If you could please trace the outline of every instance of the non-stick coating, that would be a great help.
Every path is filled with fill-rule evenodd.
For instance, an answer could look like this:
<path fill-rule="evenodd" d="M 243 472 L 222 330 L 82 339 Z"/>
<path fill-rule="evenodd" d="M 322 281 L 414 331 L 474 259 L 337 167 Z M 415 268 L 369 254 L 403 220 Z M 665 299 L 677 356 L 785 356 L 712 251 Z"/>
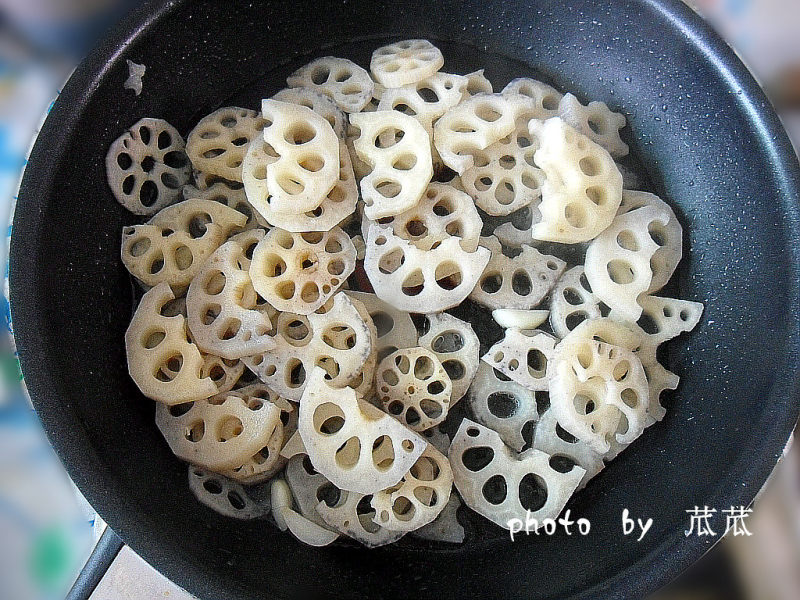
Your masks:
<path fill-rule="evenodd" d="M 786 136 L 759 88 L 727 47 L 678 1 L 613 0 L 331 2 L 222 2 L 210 0 L 145 4 L 81 64 L 52 110 L 33 152 L 19 196 L 12 247 L 12 307 L 21 358 L 29 389 L 50 437 L 78 485 L 101 514 L 142 556 L 179 584 L 205 598 L 283 598 L 305 593 L 362 598 L 639 598 L 696 560 L 714 540 L 685 536 L 688 509 L 701 504 L 721 509 L 751 502 L 781 454 L 797 416 L 798 304 L 798 167 Z M 659 192 L 677 208 L 689 251 L 676 277 L 679 296 L 704 302 L 707 308 L 698 330 L 670 346 L 664 360 L 683 378 L 664 421 L 651 428 L 570 504 L 573 515 L 591 519 L 590 536 L 531 537 L 511 543 L 502 533 L 452 546 L 403 541 L 400 545 L 372 551 L 353 548 L 312 549 L 262 522 L 240 523 L 220 517 L 196 503 L 185 486 L 186 470 L 170 453 L 152 422 L 153 406 L 137 392 L 125 369 L 123 334 L 132 310 L 131 283 L 119 260 L 120 230 L 134 219 L 114 201 L 105 183 L 104 156 L 111 141 L 142 116 L 164 117 L 185 133 L 202 116 L 244 90 L 276 88 L 292 67 L 333 51 L 366 62 L 369 47 L 399 36 L 443 40 L 448 68 L 463 70 L 485 67 L 498 84 L 511 75 L 535 74 L 584 99 L 600 99 L 627 115 L 633 133 L 627 139 Z M 621 534 L 620 512 L 655 519 L 651 530 L 641 543 Z M 141 97 L 123 88 L 128 58 L 148 66 Z M 712 520 L 716 531 L 724 529 L 724 516 Z M 508 65 L 520 65 L 526 73 L 507 73 Z"/>

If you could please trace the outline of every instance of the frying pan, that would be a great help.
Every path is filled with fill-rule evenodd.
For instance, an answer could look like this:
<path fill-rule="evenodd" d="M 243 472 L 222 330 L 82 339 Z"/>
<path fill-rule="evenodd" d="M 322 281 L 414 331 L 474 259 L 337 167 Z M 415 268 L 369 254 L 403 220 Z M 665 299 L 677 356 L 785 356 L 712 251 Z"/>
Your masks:
<path fill-rule="evenodd" d="M 50 113 L 33 150 L 18 197 L 11 251 L 11 300 L 21 362 L 31 396 L 51 440 L 76 483 L 100 514 L 136 552 L 174 581 L 203 598 L 279 598 L 326 595 L 343 598 L 639 598 L 676 575 L 703 554 L 717 538 L 686 536 L 689 508 L 707 505 L 720 511 L 710 523 L 719 535 L 725 527 L 722 508 L 750 504 L 780 457 L 798 416 L 798 283 L 800 279 L 798 192 L 800 172 L 788 138 L 760 89 L 730 49 L 686 7 L 674 0 L 341 1 L 235 2 L 147 1 L 103 41 L 77 69 Z M 370 551 L 344 544 L 322 549 L 308 548 L 264 522 L 233 522 L 197 504 L 186 487 L 186 468 L 171 455 L 153 424 L 153 403 L 142 397 L 126 373 L 123 336 L 134 306 L 131 282 L 119 260 L 120 229 L 136 220 L 113 200 L 105 181 L 104 156 L 111 141 L 142 116 L 164 117 L 186 135 L 198 118 L 227 103 L 257 108 L 259 99 L 280 89 L 288 73 L 318 55 L 343 55 L 365 66 L 374 47 L 402 37 L 429 37 L 443 49 L 447 71 L 463 73 L 484 67 L 497 88 L 516 76 L 535 76 L 586 99 L 601 100 L 628 116 L 631 167 L 651 190 L 670 200 L 684 226 L 686 254 L 670 292 L 707 305 L 699 328 L 669 345 L 661 359 L 683 378 L 679 390 L 667 399 L 668 413 L 569 503 L 573 516 L 591 520 L 590 535 L 523 536 L 512 543 L 506 533 L 468 515 L 469 539 L 459 546 L 403 539 L 398 545 Z M 652 528 L 642 541 L 622 534 L 620 515 L 626 507 L 634 517 L 653 518 Z M 148 66 L 140 97 L 123 89 L 127 58 Z"/>

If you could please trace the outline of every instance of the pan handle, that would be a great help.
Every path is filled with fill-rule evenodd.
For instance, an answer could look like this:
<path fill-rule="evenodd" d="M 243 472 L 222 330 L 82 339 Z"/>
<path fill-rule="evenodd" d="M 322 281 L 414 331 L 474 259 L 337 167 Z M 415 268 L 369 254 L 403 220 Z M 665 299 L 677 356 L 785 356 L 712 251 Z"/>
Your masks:
<path fill-rule="evenodd" d="M 122 540 L 110 527 L 106 527 L 80 574 L 65 598 L 65 600 L 88 600 L 124 545 Z"/>

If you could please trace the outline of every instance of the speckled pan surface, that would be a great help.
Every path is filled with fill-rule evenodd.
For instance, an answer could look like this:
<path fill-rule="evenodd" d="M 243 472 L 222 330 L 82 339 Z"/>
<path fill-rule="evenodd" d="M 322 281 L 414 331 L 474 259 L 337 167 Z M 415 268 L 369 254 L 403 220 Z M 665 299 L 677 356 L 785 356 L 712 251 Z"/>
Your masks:
<path fill-rule="evenodd" d="M 758 87 L 729 49 L 683 5 L 673 0 L 543 0 L 536 2 L 437 1 L 355 2 L 147 2 L 86 59 L 62 92 L 33 151 L 18 200 L 11 251 L 11 299 L 18 346 L 29 390 L 49 435 L 76 482 L 100 513 L 139 553 L 177 583 L 205 598 L 281 598 L 301 595 L 367 598 L 640 598 L 697 559 L 713 540 L 686 536 L 687 510 L 697 504 L 721 508 L 750 503 L 780 456 L 800 409 L 797 386 L 800 259 L 797 164 L 787 137 Z M 674 282 L 680 297 L 704 302 L 707 310 L 697 330 L 667 348 L 666 364 L 682 375 L 681 387 L 667 402 L 667 419 L 647 432 L 569 503 L 573 515 L 591 519 L 591 535 L 522 538 L 511 544 L 505 532 L 469 520 L 467 541 L 460 547 L 404 538 L 397 546 L 372 551 L 339 546 L 321 550 L 307 547 L 264 523 L 230 521 L 195 503 L 185 483 L 185 468 L 172 456 L 153 423 L 153 405 L 139 394 L 125 371 L 123 335 L 132 311 L 132 285 L 119 260 L 120 229 L 135 220 L 116 203 L 105 183 L 104 156 L 109 144 L 128 126 L 144 116 L 165 118 L 185 135 L 202 116 L 230 102 L 257 109 L 260 98 L 281 88 L 286 75 L 316 56 L 339 55 L 367 65 L 372 48 L 400 37 L 431 38 L 443 51 L 448 72 L 466 73 L 483 67 L 498 88 L 517 76 L 536 76 L 585 100 L 601 100 L 625 113 L 631 125 L 626 140 L 636 158 L 627 164 L 674 205 L 685 230 L 687 254 Z M 655 520 L 643 542 L 620 535 L 621 509 Z M 128 73 L 125 58 L 148 66 L 142 95 L 137 97 L 122 87 Z M 479 335 L 488 311 L 457 315 L 470 319 Z"/>

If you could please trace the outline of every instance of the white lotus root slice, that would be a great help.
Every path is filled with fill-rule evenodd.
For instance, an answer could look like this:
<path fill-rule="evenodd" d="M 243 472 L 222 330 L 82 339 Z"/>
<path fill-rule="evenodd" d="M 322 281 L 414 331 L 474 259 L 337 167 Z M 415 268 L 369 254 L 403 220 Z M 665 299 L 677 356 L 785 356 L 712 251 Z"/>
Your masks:
<path fill-rule="evenodd" d="M 465 100 L 472 96 L 479 94 L 489 94 L 493 93 L 493 89 L 491 81 L 484 75 L 484 68 L 476 71 L 469 73 L 464 76 L 468 81 L 461 100 Z"/>
<path fill-rule="evenodd" d="M 472 199 L 468 194 L 447 184 L 431 182 L 417 205 L 391 218 L 391 225 L 396 235 L 408 240 L 422 250 L 429 250 L 451 236 L 459 238 L 464 251 L 473 252 L 477 249 L 483 224 Z"/>
<path fill-rule="evenodd" d="M 547 391 L 548 387 L 547 368 L 552 359 L 557 340 L 548 334 L 537 330 L 523 332 L 516 329 L 506 329 L 504 338 L 491 347 L 482 360 L 524 387 L 534 391 Z"/>
<path fill-rule="evenodd" d="M 218 474 L 190 465 L 188 471 L 189 488 L 198 501 L 224 516 L 244 520 L 250 520 L 265 516 L 269 511 L 269 503 L 259 503 L 252 499 L 241 485 Z"/>
<path fill-rule="evenodd" d="M 443 366 L 434 353 L 424 348 L 418 347 L 399 350 L 383 359 L 377 367 L 375 385 L 383 409 L 408 427 L 416 431 L 424 431 L 443 421 L 447 415 L 451 399 L 452 383 Z"/>
<path fill-rule="evenodd" d="M 637 324 L 623 321 L 619 322 L 608 318 L 599 318 L 585 321 L 576 327 L 570 335 L 571 339 L 595 340 L 622 347 L 634 352 L 643 365 L 649 385 L 649 402 L 647 407 L 648 417 L 654 421 L 662 419 L 666 412 L 660 402 L 660 394 L 667 389 L 673 390 L 677 388 L 679 381 L 679 377 L 662 366 L 657 359 L 657 345 L 651 337 Z"/>
<path fill-rule="evenodd" d="M 326 232 L 291 233 L 277 228 L 272 229 L 255 248 L 249 272 L 254 289 L 277 310 L 307 315 L 319 309 L 338 289 L 355 268 L 356 250 L 348 235 L 339 228 L 335 227 Z"/>
<path fill-rule="evenodd" d="M 462 503 L 456 492 L 453 492 L 444 508 L 434 521 L 416 530 L 411 534 L 415 537 L 432 541 L 444 542 L 458 544 L 463 542 L 465 538 L 465 532 L 464 527 L 457 521 L 457 512 Z"/>
<path fill-rule="evenodd" d="M 266 164 L 266 185 L 270 198 L 270 207 L 276 211 L 300 214 L 314 210 L 322 203 L 339 178 L 339 143 L 333 128 L 323 117 L 304 106 L 266 99 L 262 103 L 262 114 L 266 121 L 263 138 L 279 158 Z M 248 198 L 258 210 L 260 204 L 259 198 L 251 198 L 248 192 Z"/>
<path fill-rule="evenodd" d="M 376 513 L 375 521 L 383 527 L 395 531 L 412 531 L 430 523 L 441 513 L 449 500 L 453 485 L 453 477 L 448 458 L 430 444 L 399 484 L 373 494 L 371 505 Z"/>
<path fill-rule="evenodd" d="M 270 334 L 272 325 L 266 305 L 260 300 L 253 287 L 249 273 L 250 261 L 241 245 L 232 240 L 222 245 L 205 263 L 190 285 L 187 296 L 188 325 L 195 342 L 201 350 L 229 359 L 236 359 L 275 349 L 275 342 Z"/>
<path fill-rule="evenodd" d="M 543 254 L 531 246 L 523 246 L 521 253 L 511 259 L 503 253 L 501 243 L 493 236 L 481 238 L 481 246 L 491 251 L 491 258 L 470 295 L 471 299 L 491 309 L 506 308 L 531 309 L 539 305 L 552 288 L 563 271 L 566 263 L 557 257 Z"/>
<path fill-rule="evenodd" d="M 183 188 L 183 197 L 187 200 L 197 198 L 214 201 L 234 209 L 246 216 L 247 220 L 242 229 L 245 230 L 257 228 L 269 228 L 268 223 L 250 203 L 247 198 L 246 193 L 243 187 L 236 189 L 232 188 L 221 182 L 216 182 L 205 188 L 201 189 L 193 185 L 188 185 Z"/>
<path fill-rule="evenodd" d="M 280 410 L 276 405 L 256 399 L 244 399 L 231 394 L 221 401 L 217 398 L 197 401 L 193 403 L 173 406 L 158 404 L 156 410 L 156 424 L 175 455 L 182 460 L 216 471 L 236 468 L 243 464 L 267 444 L 275 429 L 280 423 Z"/>
<path fill-rule="evenodd" d="M 519 111 L 523 107 L 530 106 L 531 100 L 520 95 L 479 94 L 462 102 L 449 110 L 439 118 L 434 126 L 434 143 L 444 163 L 461 175 L 474 164 L 473 154 L 486 148 L 509 135 L 514 131 Z"/>
<path fill-rule="evenodd" d="M 272 97 L 275 100 L 305 106 L 321 116 L 330 123 L 335 133 L 340 139 L 344 139 L 346 132 L 347 120 L 345 114 L 337 105 L 331 97 L 314 89 L 306 87 L 292 87 L 281 90 Z"/>
<path fill-rule="evenodd" d="M 201 377 L 207 377 L 211 378 L 217 388 L 217 393 L 222 393 L 231 390 L 236 384 L 244 372 L 245 366 L 240 360 L 230 360 L 210 354 L 203 355 L 203 367 L 201 370 Z"/>
<path fill-rule="evenodd" d="M 279 421 L 265 446 L 251 456 L 248 460 L 238 467 L 221 471 L 222 475 L 246 485 L 252 485 L 266 482 L 279 472 L 286 463 L 286 459 L 281 456 L 280 452 L 285 439 L 284 425 Z"/>
<path fill-rule="evenodd" d="M 351 124 L 348 124 L 347 129 L 347 134 L 345 140 L 346 144 L 353 166 L 355 176 L 359 182 L 362 178 L 370 173 L 372 169 L 369 165 L 360 159 L 354 145 L 355 141 L 360 135 L 360 129 Z"/>
<path fill-rule="evenodd" d="M 573 334 L 563 340 L 556 349 L 555 355 L 549 364 L 551 410 L 563 428 L 602 455 L 611 449 L 610 439 L 614 439 L 622 445 L 627 445 L 639 436 L 648 424 L 647 409 L 649 402 L 649 391 L 647 379 L 641 361 L 633 352 L 625 348 L 593 340 L 587 341 Z"/>
<path fill-rule="evenodd" d="M 419 346 L 430 350 L 439 360 L 450 378 L 452 385 L 452 391 L 449 405 L 451 409 L 467 392 L 478 369 L 480 344 L 479 340 L 470 324 L 447 313 L 433 313 L 425 316 L 427 328 L 426 333 L 419 338 Z"/>
<path fill-rule="evenodd" d="M 565 272 L 558 281 L 551 294 L 550 307 L 550 324 L 554 332 L 558 337 L 563 338 L 578 325 L 585 320 L 596 319 L 602 317 L 599 305 L 599 301 L 593 294 L 581 264 Z"/>
<path fill-rule="evenodd" d="M 375 521 L 375 512 L 370 505 L 372 496 L 348 491 L 342 491 L 338 500 L 333 506 L 329 506 L 324 502 L 320 502 L 316 511 L 321 515 L 326 524 L 342 534 L 359 542 L 368 548 L 374 548 L 394 543 L 407 533 L 403 531 L 393 531 L 380 526 Z"/>
<path fill-rule="evenodd" d="M 173 405 L 206 398 L 215 394 L 218 389 L 211 378 L 201 376 L 204 362 L 199 350 L 189 339 L 184 315 L 164 316 L 161 311 L 175 297 L 167 283 L 161 283 L 144 294 L 132 318 L 125 335 L 126 352 L 129 374 L 144 395 L 158 402 Z"/>
<path fill-rule="evenodd" d="M 653 275 L 648 291 L 650 293 L 660 290 L 670 279 L 682 257 L 683 237 L 682 228 L 671 207 L 659 197 L 647 192 L 623 190 L 622 202 L 618 210 L 619 215 L 647 206 L 658 207 L 668 212 L 669 220 L 666 225 L 656 222 L 651 223 L 648 228 L 651 237 L 659 247 L 650 260 L 650 264 Z"/>
<path fill-rule="evenodd" d="M 496 323 L 504 328 L 512 328 L 522 330 L 529 330 L 536 329 L 548 319 L 549 311 L 545 310 L 509 309 L 496 309 L 492 311 L 492 316 Z"/>
<path fill-rule="evenodd" d="M 521 451 L 526 442 L 523 436 L 523 429 L 528 423 L 537 421 L 539 417 L 536 393 L 505 377 L 487 363 L 482 362 L 467 396 L 468 406 L 476 421 L 497 432 L 505 444 L 518 452 Z"/>
<path fill-rule="evenodd" d="M 291 313 L 283 313 L 276 319 L 275 350 L 242 359 L 246 366 L 271 388 L 284 397 L 299 402 L 306 385 L 307 376 L 317 366 L 323 367 L 328 374 L 331 386 L 340 387 L 356 383 L 362 377 L 371 382 L 374 365 L 370 366 L 373 354 L 373 325 L 365 320 L 354 302 L 344 294 L 336 294 L 331 307 L 325 314 L 314 313 L 306 317 Z"/>
<path fill-rule="evenodd" d="M 358 184 L 355 178 L 349 153 L 344 142 L 340 142 L 339 160 L 340 166 L 338 179 L 323 201 L 317 208 L 302 214 L 280 212 L 273 210 L 269 202 L 261 205 L 260 212 L 265 220 L 274 226 L 292 232 L 307 232 L 328 231 L 339 225 L 355 212 L 357 202 L 359 197 Z"/>
<path fill-rule="evenodd" d="M 550 463 L 559 465 L 559 470 L 566 470 L 577 465 L 585 470 L 584 474 L 578 489 L 585 487 L 589 480 L 599 473 L 605 466 L 601 455 L 597 453 L 587 444 L 579 440 L 565 430 L 559 424 L 554 411 L 548 409 L 542 415 L 538 422 L 534 431 L 533 448 L 543 451 L 551 456 Z"/>
<path fill-rule="evenodd" d="M 259 137 L 265 125 L 265 120 L 255 111 L 237 107 L 224 107 L 203 118 L 187 137 L 186 152 L 195 169 L 233 181 L 242 181 L 242 166 L 245 152 L 250 143 Z"/>
<path fill-rule="evenodd" d="M 584 473 L 582 467 L 574 468 L 567 473 L 561 473 L 551 467 L 548 454 L 532 448 L 518 455 L 505 445 L 497 433 L 468 419 L 464 419 L 452 443 L 449 456 L 456 486 L 463 500 L 469 507 L 501 527 L 510 529 L 509 520 L 520 519 L 525 523 L 527 515 L 541 526 L 544 519 L 557 517 L 578 485 Z"/>
<path fill-rule="evenodd" d="M 368 233 L 364 268 L 376 294 L 382 299 L 397 309 L 410 312 L 429 313 L 440 312 L 460 304 L 474 288 L 490 259 L 491 251 L 479 246 L 475 252 L 468 253 L 463 250 L 458 238 L 452 237 L 445 240 L 437 247 L 428 251 L 421 250 L 406 240 L 394 235 L 390 228 L 371 223 Z"/>
<path fill-rule="evenodd" d="M 460 175 L 465 189 L 475 200 L 476 205 L 490 215 L 497 216 L 504 216 L 528 206 L 540 198 L 545 174 L 535 165 L 534 158 L 539 142 L 529 133 L 528 122 L 540 114 L 536 109 L 523 103 L 517 110 L 515 126 L 511 133 L 482 150 L 475 150 L 472 154 L 473 164 Z"/>
<path fill-rule="evenodd" d="M 575 243 L 591 240 L 610 225 L 622 199 L 622 177 L 608 152 L 557 117 L 543 122 L 531 119 L 529 126 L 531 135 L 538 138 L 540 146 L 534 155 L 535 164 L 544 171 L 546 179 L 542 187 L 542 200 L 538 207 L 542 219 L 532 227 L 533 239 L 566 243 Z"/>
<path fill-rule="evenodd" d="M 360 135 L 352 142 L 359 158 L 373 169 L 360 180 L 361 191 L 365 206 L 365 215 L 372 220 L 397 215 L 417 205 L 433 175 L 433 171 L 429 137 L 422 125 L 414 118 L 396 111 L 375 111 L 377 112 L 353 114 L 350 118 L 351 123 L 360 129 Z"/>
<path fill-rule="evenodd" d="M 231 208 L 213 200 L 201 199 L 189 199 L 162 209 L 148 221 L 148 224 L 170 230 L 186 232 L 192 239 L 214 240 L 214 247 L 209 254 L 229 236 L 242 228 L 248 219 L 244 215 Z"/>
<path fill-rule="evenodd" d="M 502 93 L 507 95 L 512 94 L 517 94 L 529 97 L 535 101 L 537 116 L 533 117 L 541 120 L 545 120 L 559 115 L 559 104 L 563 95 L 551 86 L 535 79 L 522 77 L 524 78 L 516 78 L 511 81 L 503 88 Z"/>
<path fill-rule="evenodd" d="M 373 53 L 370 64 L 370 70 L 374 79 L 385 88 L 397 88 L 418 82 L 431 76 L 439 70 L 444 64 L 444 59 L 440 50 L 427 40 L 417 39 L 408 39 L 378 48 Z"/>
<path fill-rule="evenodd" d="M 568 124 L 608 151 L 613 158 L 620 158 L 627 155 L 629 151 L 628 145 L 623 142 L 620 137 L 620 130 L 626 126 L 626 119 L 623 114 L 612 112 L 604 102 L 594 101 L 585 106 L 572 94 L 568 93 L 561 98 L 558 108 L 558 115 Z"/>
<path fill-rule="evenodd" d="M 348 291 L 347 295 L 363 304 L 375 326 L 377 336 L 376 343 L 377 361 L 381 360 L 390 354 L 400 349 L 416 347 L 418 343 L 418 332 L 408 312 L 399 311 L 373 294 L 359 291 Z"/>
<path fill-rule="evenodd" d="M 291 88 L 308 88 L 329 97 L 344 111 L 348 113 L 358 113 L 369 103 L 373 96 L 374 84 L 368 72 L 364 69 L 350 60 L 328 56 L 316 59 L 310 63 L 296 71 L 287 78 L 287 85 Z"/>
<path fill-rule="evenodd" d="M 339 498 L 341 491 L 326 478 L 315 470 L 310 460 L 306 454 L 299 454 L 292 457 L 286 465 L 285 477 L 301 514 L 322 527 L 329 528 L 317 511 L 317 506 L 320 502 L 324 502 L 329 506 L 333 506 Z"/>
<path fill-rule="evenodd" d="M 659 344 L 691 330 L 698 324 L 704 308 L 702 303 L 670 298 L 649 296 L 640 297 L 640 303 L 643 309 L 642 319 L 639 320 L 644 329 L 650 336 L 654 344 Z M 613 310 L 608 317 L 616 319 L 616 314 Z"/>
<path fill-rule="evenodd" d="M 106 156 L 106 173 L 108 183 L 117 201 L 128 210 L 137 215 L 151 215 L 181 198 L 181 187 L 190 181 L 191 165 L 185 153 L 185 142 L 173 126 L 163 120 L 146 118 L 139 121 L 115 141 L 110 147 Z"/>
<path fill-rule="evenodd" d="M 651 224 L 656 223 L 664 226 L 670 221 L 667 211 L 651 206 L 646 206 L 618 216 L 607 229 L 600 234 L 587 248 L 584 268 L 586 277 L 595 297 L 604 303 L 621 317 L 636 322 L 641 314 L 642 308 L 638 301 L 641 296 L 647 293 L 652 281 L 650 261 L 659 247 L 651 237 L 649 231 Z"/>
<path fill-rule="evenodd" d="M 429 136 L 434 164 L 442 164 L 433 144 L 433 123 L 449 109 L 461 102 L 467 86 L 468 81 L 464 76 L 442 73 L 436 73 L 431 76 L 415 83 L 398 88 L 389 88 L 384 90 L 377 106 L 377 110 L 395 110 L 414 117 L 425 129 Z"/>
<path fill-rule="evenodd" d="M 243 188 L 248 201 L 262 219 L 266 221 L 266 215 L 272 212 L 270 206 L 271 198 L 267 180 L 267 167 L 277 161 L 279 156 L 271 145 L 260 138 L 253 141 L 247 148 L 242 166 L 242 174 Z"/>
<path fill-rule="evenodd" d="M 369 495 L 397 484 L 425 450 L 427 444 L 424 439 L 375 407 L 359 399 L 353 388 L 332 388 L 325 380 L 325 370 L 316 367 L 311 373 L 300 403 L 299 425 L 298 429 L 314 468 L 340 489 Z"/>

